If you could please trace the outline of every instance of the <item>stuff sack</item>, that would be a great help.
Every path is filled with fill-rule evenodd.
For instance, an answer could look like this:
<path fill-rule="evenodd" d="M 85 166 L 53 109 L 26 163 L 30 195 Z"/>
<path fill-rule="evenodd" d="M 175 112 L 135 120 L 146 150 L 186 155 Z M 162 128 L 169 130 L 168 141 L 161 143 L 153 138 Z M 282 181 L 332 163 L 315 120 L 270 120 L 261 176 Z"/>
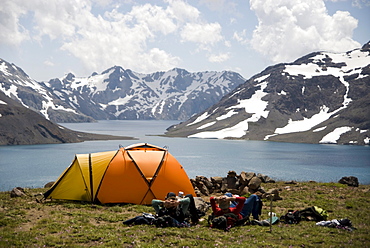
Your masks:
<path fill-rule="evenodd" d="M 309 207 L 300 211 L 301 212 L 301 216 L 306 220 L 315 221 L 322 221 L 327 220 L 328 216 L 328 215 L 327 211 L 321 208 L 316 206 L 311 206 L 313 207 Z"/>
<path fill-rule="evenodd" d="M 298 224 L 301 220 L 301 214 L 299 210 L 288 210 L 288 213 L 280 217 L 280 221 L 286 224 Z"/>

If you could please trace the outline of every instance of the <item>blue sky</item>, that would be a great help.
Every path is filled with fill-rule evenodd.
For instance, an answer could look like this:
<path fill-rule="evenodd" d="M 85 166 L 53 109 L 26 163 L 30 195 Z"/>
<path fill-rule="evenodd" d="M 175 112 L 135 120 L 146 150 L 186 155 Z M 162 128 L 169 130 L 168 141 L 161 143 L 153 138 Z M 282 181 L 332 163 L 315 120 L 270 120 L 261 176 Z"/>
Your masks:
<path fill-rule="evenodd" d="M 78 77 L 90 76 L 94 71 L 99 73 L 115 65 L 141 73 L 149 73 L 169 70 L 175 67 L 185 69 L 191 72 L 229 70 L 238 72 L 247 79 L 271 65 L 283 62 L 291 62 L 304 55 L 314 51 L 343 52 L 360 47 L 370 40 L 370 0 L 201 0 L 197 1 L 173 0 L 154 1 L 116 0 L 3 0 L 0 9 L 0 58 L 19 66 L 32 78 L 38 81 L 45 81 L 72 72 Z"/>

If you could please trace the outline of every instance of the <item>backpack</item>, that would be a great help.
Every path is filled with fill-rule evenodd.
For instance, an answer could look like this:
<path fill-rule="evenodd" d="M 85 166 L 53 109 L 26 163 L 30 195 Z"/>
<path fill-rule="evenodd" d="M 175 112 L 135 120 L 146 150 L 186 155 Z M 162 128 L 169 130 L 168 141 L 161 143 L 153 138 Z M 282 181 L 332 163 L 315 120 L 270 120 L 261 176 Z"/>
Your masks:
<path fill-rule="evenodd" d="M 211 227 L 227 231 L 232 227 L 236 226 L 239 222 L 238 221 L 238 217 L 236 214 L 232 213 L 226 213 L 228 214 L 223 214 L 225 215 L 215 217 L 214 215 L 210 215 L 208 219 L 208 221 Z"/>
<path fill-rule="evenodd" d="M 181 208 L 178 206 L 179 207 L 171 208 L 161 208 L 158 213 L 158 216 L 161 217 L 165 216 L 169 216 L 173 218 L 179 222 L 183 222 L 184 221 L 186 217 L 184 213 L 183 213 Z"/>
<path fill-rule="evenodd" d="M 319 221 L 327 220 L 328 216 L 328 215 L 327 211 L 321 208 L 316 206 L 311 206 L 313 207 L 309 207 L 300 211 L 301 212 L 301 216 L 306 220 Z"/>
<path fill-rule="evenodd" d="M 150 225 L 154 224 L 155 218 L 155 216 L 151 214 L 147 213 L 143 213 L 143 215 L 141 216 L 137 216 L 131 219 L 124 221 L 123 224 L 130 225 L 141 225 L 145 224 Z"/>
<path fill-rule="evenodd" d="M 299 210 L 288 210 L 288 213 L 280 217 L 280 221 L 286 224 L 298 224 L 301 220 L 301 214 Z"/>
<path fill-rule="evenodd" d="M 161 216 L 157 218 L 154 222 L 155 226 L 158 227 L 163 227 L 161 228 L 168 227 L 177 227 L 176 222 L 171 216 L 165 215 L 166 216 Z"/>

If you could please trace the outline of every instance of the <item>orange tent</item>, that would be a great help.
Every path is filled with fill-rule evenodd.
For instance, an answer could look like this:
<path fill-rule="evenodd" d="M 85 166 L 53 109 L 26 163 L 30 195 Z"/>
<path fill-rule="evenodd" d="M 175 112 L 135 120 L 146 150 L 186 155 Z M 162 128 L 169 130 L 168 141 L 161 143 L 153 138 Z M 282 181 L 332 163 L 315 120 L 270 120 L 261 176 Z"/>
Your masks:
<path fill-rule="evenodd" d="M 193 187 L 184 169 L 178 161 L 169 153 L 167 149 L 145 143 L 141 143 L 118 149 L 118 151 L 113 151 L 85 154 L 77 154 L 72 163 L 61 175 L 49 190 L 44 194 L 44 198 L 87 201 L 99 203 L 130 203 L 147 205 L 151 203 L 152 199 L 163 199 L 168 192 L 176 192 L 181 191 L 187 194 L 195 195 Z"/>

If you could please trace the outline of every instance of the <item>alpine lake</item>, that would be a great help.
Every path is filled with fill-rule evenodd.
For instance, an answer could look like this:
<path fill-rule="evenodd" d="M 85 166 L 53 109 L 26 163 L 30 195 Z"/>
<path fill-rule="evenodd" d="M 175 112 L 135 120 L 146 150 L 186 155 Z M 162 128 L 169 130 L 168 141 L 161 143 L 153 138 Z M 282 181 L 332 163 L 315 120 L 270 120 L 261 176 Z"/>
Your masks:
<path fill-rule="evenodd" d="M 179 123 L 179 121 L 118 120 L 116 121 L 101 121 L 94 123 L 63 123 L 59 125 L 78 131 L 114 135 L 134 137 L 138 140 L 119 140 L 91 141 L 78 143 L 10 146 L 0 146 L 0 191 L 8 191 L 15 187 L 40 188 L 49 182 L 57 180 L 60 175 L 73 161 L 75 154 L 80 154 L 116 150 L 121 146 L 126 146 L 138 143 L 148 143 L 165 148 L 182 164 L 190 179 L 199 176 L 226 176 L 229 170 L 233 170 L 238 174 L 243 171 L 248 172 L 262 173 L 276 180 L 292 181 L 336 182 L 344 176 L 354 176 L 358 178 L 360 184 L 370 184 L 370 146 L 357 146 L 347 145 L 286 143 L 262 141 L 205 139 L 171 138 L 161 136 L 169 126 Z"/>

